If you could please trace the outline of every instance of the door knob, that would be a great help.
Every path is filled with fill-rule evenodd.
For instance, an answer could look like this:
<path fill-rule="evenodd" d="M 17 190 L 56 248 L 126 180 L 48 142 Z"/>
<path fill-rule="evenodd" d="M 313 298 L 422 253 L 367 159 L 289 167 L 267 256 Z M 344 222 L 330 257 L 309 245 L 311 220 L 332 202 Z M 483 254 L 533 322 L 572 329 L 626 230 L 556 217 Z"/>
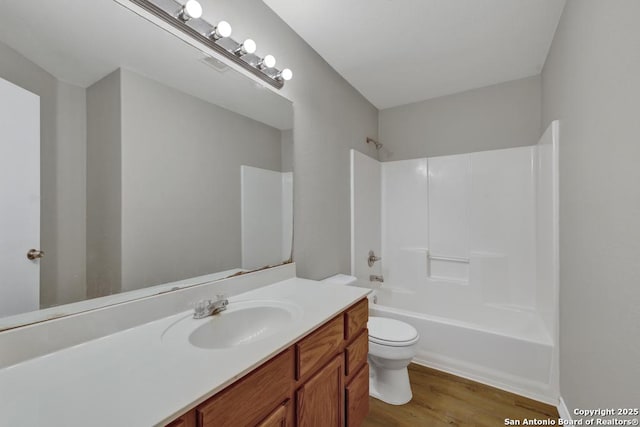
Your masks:
<path fill-rule="evenodd" d="M 30 249 L 27 254 L 27 258 L 30 260 L 34 260 L 42 258 L 45 254 L 44 251 L 36 250 L 38 249 Z"/>

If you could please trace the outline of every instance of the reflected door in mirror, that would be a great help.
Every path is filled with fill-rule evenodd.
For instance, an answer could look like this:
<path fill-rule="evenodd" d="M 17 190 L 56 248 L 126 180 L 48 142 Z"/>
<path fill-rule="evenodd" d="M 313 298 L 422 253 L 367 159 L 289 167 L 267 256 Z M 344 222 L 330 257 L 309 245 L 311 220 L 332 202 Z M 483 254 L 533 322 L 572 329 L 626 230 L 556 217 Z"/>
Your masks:
<path fill-rule="evenodd" d="M 37 258 L 33 260 L 28 259 L 27 254 L 31 248 L 39 248 L 40 241 L 40 100 L 38 96 L 0 78 L 0 198 L 2 202 L 0 213 L 0 317 L 39 309 L 39 262 Z"/>

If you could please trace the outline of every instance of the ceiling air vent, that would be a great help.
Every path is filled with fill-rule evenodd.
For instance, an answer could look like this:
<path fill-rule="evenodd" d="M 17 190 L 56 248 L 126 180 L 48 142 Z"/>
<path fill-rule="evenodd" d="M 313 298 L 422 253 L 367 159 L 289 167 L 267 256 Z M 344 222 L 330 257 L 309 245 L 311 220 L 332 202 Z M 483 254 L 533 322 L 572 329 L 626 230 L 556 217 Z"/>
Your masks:
<path fill-rule="evenodd" d="M 203 63 L 211 67 L 217 71 L 222 73 L 227 71 L 230 67 L 228 66 L 222 62 L 212 57 L 206 57 L 201 60 Z"/>

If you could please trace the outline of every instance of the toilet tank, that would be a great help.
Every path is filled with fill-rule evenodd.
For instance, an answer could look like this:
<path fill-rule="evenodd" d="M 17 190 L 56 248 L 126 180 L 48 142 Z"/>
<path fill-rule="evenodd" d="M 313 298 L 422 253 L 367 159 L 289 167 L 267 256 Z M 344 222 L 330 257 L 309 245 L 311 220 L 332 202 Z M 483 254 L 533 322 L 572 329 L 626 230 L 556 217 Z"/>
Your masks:
<path fill-rule="evenodd" d="M 323 282 L 342 285 L 353 285 L 357 282 L 357 278 L 354 276 L 342 274 L 337 274 L 332 276 L 331 276 L 324 279 L 321 281 Z"/>
<path fill-rule="evenodd" d="M 359 286 L 358 279 L 354 276 L 342 274 L 337 274 L 324 279 L 321 282 L 347 286 L 348 285 L 361 287 L 371 289 L 370 287 L 366 286 Z M 370 306 L 377 302 L 376 290 L 372 290 L 367 296 Z"/>

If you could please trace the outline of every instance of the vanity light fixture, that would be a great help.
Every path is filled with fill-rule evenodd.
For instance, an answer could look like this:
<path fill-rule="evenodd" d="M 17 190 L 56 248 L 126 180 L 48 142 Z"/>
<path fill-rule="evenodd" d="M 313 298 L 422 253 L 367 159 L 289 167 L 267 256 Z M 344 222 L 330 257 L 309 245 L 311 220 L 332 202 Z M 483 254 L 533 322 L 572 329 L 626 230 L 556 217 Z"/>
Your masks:
<path fill-rule="evenodd" d="M 231 26 L 228 22 L 224 21 L 220 21 L 213 29 L 213 30 L 209 32 L 208 37 L 214 40 L 218 40 L 222 38 L 227 38 L 231 36 L 232 30 Z"/>
<path fill-rule="evenodd" d="M 276 58 L 272 55 L 267 55 L 259 61 L 257 65 L 260 70 L 263 70 L 267 68 L 271 68 L 275 67 L 276 63 Z"/>
<path fill-rule="evenodd" d="M 188 0 L 183 6 L 179 12 L 178 17 L 181 21 L 186 22 L 192 19 L 197 19 L 201 17 L 203 10 L 201 4 L 196 0 Z"/>
<path fill-rule="evenodd" d="M 276 61 L 274 55 L 266 55 L 262 57 L 256 54 L 256 42 L 249 38 L 240 43 L 230 37 L 232 31 L 231 26 L 227 21 L 221 20 L 215 26 L 201 18 L 203 10 L 198 0 L 128 0 L 191 38 L 219 54 L 235 64 L 243 68 L 278 89 L 282 88 L 287 80 L 291 80 L 293 74 L 291 70 L 287 68 L 281 70 L 275 69 Z M 116 0 L 121 3 L 127 0 Z"/>
<path fill-rule="evenodd" d="M 251 39 L 247 39 L 237 47 L 233 52 L 235 54 L 239 56 L 243 56 L 247 54 L 252 54 L 256 52 L 257 46 L 255 42 Z"/>

